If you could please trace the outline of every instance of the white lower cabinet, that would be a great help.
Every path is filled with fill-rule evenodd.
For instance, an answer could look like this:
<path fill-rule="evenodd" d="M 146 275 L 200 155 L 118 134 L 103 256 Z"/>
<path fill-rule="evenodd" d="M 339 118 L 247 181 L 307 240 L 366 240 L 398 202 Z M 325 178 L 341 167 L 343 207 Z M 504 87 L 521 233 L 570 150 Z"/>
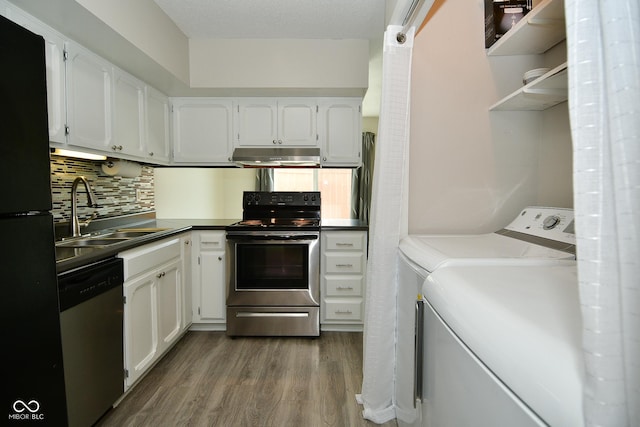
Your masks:
<path fill-rule="evenodd" d="M 143 374 L 147 372 L 178 339 L 183 331 L 183 298 L 182 275 L 183 261 L 181 257 L 182 238 L 175 237 L 148 244 L 132 250 L 123 252 L 118 255 L 124 262 L 124 285 L 125 303 L 124 308 L 125 362 L 125 390 L 132 386 Z"/>
<path fill-rule="evenodd" d="M 193 324 L 199 324 L 196 329 L 224 330 L 226 322 L 226 256 L 225 252 L 226 236 L 224 231 L 192 231 L 194 248 L 193 246 L 192 262 L 193 268 L 192 272 L 193 288 Z"/>
<path fill-rule="evenodd" d="M 321 274 L 321 330 L 340 330 L 361 331 L 363 327 L 364 315 L 364 293 L 367 251 L 367 232 L 360 230 L 334 231 L 321 231 L 322 245 Z"/>

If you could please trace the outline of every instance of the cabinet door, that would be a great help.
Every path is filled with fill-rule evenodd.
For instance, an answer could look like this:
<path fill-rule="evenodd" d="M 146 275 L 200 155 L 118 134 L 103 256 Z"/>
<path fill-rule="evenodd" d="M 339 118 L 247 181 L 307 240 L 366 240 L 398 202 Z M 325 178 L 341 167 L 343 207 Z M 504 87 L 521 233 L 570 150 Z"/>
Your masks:
<path fill-rule="evenodd" d="M 145 84 L 126 73 L 115 68 L 114 73 L 114 142 L 110 149 L 116 154 L 122 153 L 139 158 L 146 157 L 144 144 L 145 136 L 145 118 L 144 114 L 145 92 Z"/>
<path fill-rule="evenodd" d="M 42 36 L 45 41 L 46 76 L 47 86 L 47 98 L 49 129 L 49 139 L 51 142 L 66 143 L 66 138 L 65 128 L 66 122 L 65 95 L 64 89 L 65 81 L 64 48 L 64 40 L 62 36 L 41 22 L 9 4 L 7 11 L 8 18 L 33 32 Z"/>
<path fill-rule="evenodd" d="M 64 82 L 65 76 L 64 53 L 64 43 L 63 39 L 55 34 L 43 34 L 45 41 L 46 68 L 47 88 L 48 119 L 49 125 L 49 138 L 50 142 L 66 143 L 66 116 Z"/>
<path fill-rule="evenodd" d="M 131 386 L 154 362 L 158 349 L 158 341 L 155 315 L 156 305 L 155 274 L 151 273 L 126 283 L 124 288 L 126 299 L 124 316 L 125 334 L 125 364 L 128 374 L 125 381 L 127 387 Z"/>
<path fill-rule="evenodd" d="M 238 145 L 243 146 L 270 146 L 278 144 L 278 118 L 277 120 L 278 109 L 276 100 L 271 98 L 243 98 L 238 101 L 236 110 L 237 116 L 238 132 L 237 130 Z"/>
<path fill-rule="evenodd" d="M 323 166 L 343 166 L 356 167 L 361 165 L 362 130 L 361 103 L 361 98 L 335 98 L 321 101 L 319 107 L 319 136 L 322 148 L 322 158 Z"/>
<path fill-rule="evenodd" d="M 224 323 L 226 316 L 226 276 L 225 255 L 226 237 L 224 232 L 212 231 L 192 232 L 193 248 L 193 291 L 194 323 Z"/>
<path fill-rule="evenodd" d="M 186 331 L 193 322 L 193 313 L 192 309 L 193 305 L 192 284 L 192 264 L 191 260 L 192 254 L 192 242 L 191 233 L 188 233 L 187 235 L 181 238 L 182 246 L 181 252 L 182 264 L 182 330 Z"/>
<path fill-rule="evenodd" d="M 111 65 L 94 54 L 73 42 L 68 42 L 67 47 L 68 54 L 66 79 L 69 135 L 68 143 L 75 146 L 106 151 L 113 145 L 112 128 L 112 78 L 113 74 Z"/>
<path fill-rule="evenodd" d="M 200 302 L 199 317 L 201 321 L 218 321 L 225 320 L 226 316 L 225 285 L 225 251 L 202 251 L 200 254 L 200 270 L 201 274 L 200 281 Z"/>
<path fill-rule="evenodd" d="M 145 93 L 146 129 L 145 135 L 146 137 L 146 156 L 149 161 L 154 163 L 165 164 L 169 163 L 169 145 L 170 141 L 169 124 L 169 98 L 162 93 L 146 85 Z"/>
<path fill-rule="evenodd" d="M 158 324 L 158 342 L 159 352 L 163 352 L 180 336 L 182 320 L 182 310 L 181 261 L 177 260 L 162 267 L 156 272 L 157 284 L 157 302 Z"/>
<path fill-rule="evenodd" d="M 174 159 L 175 163 L 200 164 L 229 164 L 232 144 L 232 101 L 224 98 L 188 98 L 182 99 L 178 98 L 173 100 L 173 125 Z"/>
<path fill-rule="evenodd" d="M 297 146 L 313 146 L 317 145 L 317 106 L 314 100 L 304 98 L 278 99 L 278 144 Z"/>

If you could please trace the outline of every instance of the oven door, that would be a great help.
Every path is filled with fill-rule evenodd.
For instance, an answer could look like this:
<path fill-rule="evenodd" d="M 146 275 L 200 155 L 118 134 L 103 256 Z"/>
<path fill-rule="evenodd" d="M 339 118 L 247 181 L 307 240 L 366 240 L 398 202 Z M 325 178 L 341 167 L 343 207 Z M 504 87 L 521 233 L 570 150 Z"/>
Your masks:
<path fill-rule="evenodd" d="M 282 232 L 263 232 L 227 233 L 227 253 L 229 261 L 227 306 L 319 306 L 319 264 L 320 260 L 319 245 L 319 232 Z"/>

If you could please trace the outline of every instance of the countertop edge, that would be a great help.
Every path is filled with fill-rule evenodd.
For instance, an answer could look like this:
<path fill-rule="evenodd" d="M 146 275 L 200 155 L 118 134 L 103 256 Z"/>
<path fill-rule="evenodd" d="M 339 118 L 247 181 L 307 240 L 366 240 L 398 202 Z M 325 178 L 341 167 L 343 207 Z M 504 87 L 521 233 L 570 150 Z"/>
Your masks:
<path fill-rule="evenodd" d="M 163 219 L 156 218 L 134 223 L 124 223 L 111 228 L 119 227 L 124 228 L 135 226 L 141 226 L 168 229 L 103 248 L 86 248 L 73 250 L 69 248 L 56 248 L 56 272 L 60 274 L 107 258 L 114 257 L 119 253 L 150 243 L 191 231 L 224 230 L 229 225 L 240 220 L 238 219 Z M 343 231 L 347 230 L 360 231 L 368 231 L 368 225 L 358 220 L 347 220 L 338 219 L 334 220 L 323 220 L 320 231 Z M 63 257 L 69 251 L 74 251 L 75 256 Z"/>

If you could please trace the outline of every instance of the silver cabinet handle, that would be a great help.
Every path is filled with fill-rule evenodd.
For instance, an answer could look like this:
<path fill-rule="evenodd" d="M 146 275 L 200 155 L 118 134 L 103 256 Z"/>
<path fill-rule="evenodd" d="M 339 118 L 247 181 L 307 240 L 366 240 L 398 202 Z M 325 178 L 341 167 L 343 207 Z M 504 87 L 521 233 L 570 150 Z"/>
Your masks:
<path fill-rule="evenodd" d="M 351 310 L 337 310 L 336 309 L 335 314 L 344 314 L 349 315 L 353 314 Z"/>
<path fill-rule="evenodd" d="M 222 256 L 218 256 L 218 260 L 221 261 L 222 261 L 223 257 L 222 259 Z"/>
<path fill-rule="evenodd" d="M 353 264 L 336 264 L 336 267 L 343 268 L 352 268 L 353 266 Z"/>
<path fill-rule="evenodd" d="M 157 278 L 161 278 L 165 276 L 167 274 L 164 272 L 160 272 L 162 273 L 158 273 L 156 276 Z"/>
<path fill-rule="evenodd" d="M 154 157 L 154 152 L 149 152 L 149 154 L 148 155 L 152 157 L 153 155 Z"/>
<path fill-rule="evenodd" d="M 337 286 L 336 289 L 339 290 L 353 290 L 354 288 L 350 286 Z"/>
<path fill-rule="evenodd" d="M 353 243 L 348 243 L 338 242 L 334 245 L 342 247 L 352 247 L 354 246 Z"/>
<path fill-rule="evenodd" d="M 121 145 L 114 145 L 110 148 L 114 151 L 119 151 L 123 149 L 123 146 Z"/>
<path fill-rule="evenodd" d="M 277 140 L 273 140 L 272 142 L 273 144 L 277 144 Z"/>

